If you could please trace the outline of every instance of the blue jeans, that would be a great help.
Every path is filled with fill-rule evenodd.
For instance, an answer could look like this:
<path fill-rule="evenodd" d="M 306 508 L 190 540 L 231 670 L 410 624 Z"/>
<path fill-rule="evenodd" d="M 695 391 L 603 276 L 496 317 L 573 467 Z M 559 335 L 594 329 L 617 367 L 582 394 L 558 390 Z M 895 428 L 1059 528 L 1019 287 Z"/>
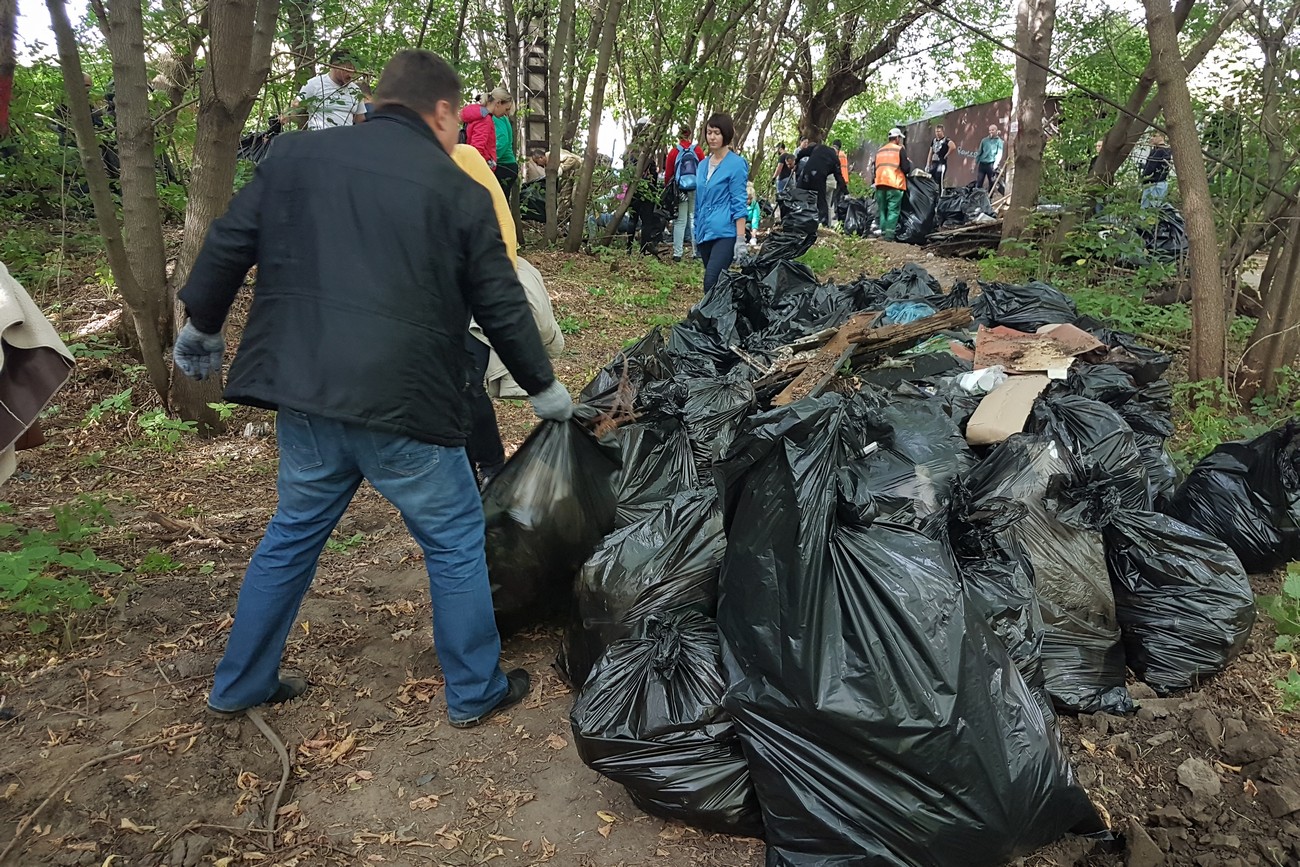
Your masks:
<path fill-rule="evenodd" d="M 695 204 L 695 190 L 683 192 L 680 196 L 673 231 L 673 257 L 680 258 L 683 254 L 685 238 L 689 235 L 694 236 L 691 231 L 693 224 L 692 218 Z"/>
<path fill-rule="evenodd" d="M 495 624 L 484 550 L 484 521 L 479 495 L 464 449 L 446 447 L 282 408 L 276 422 L 280 453 L 277 510 L 251 560 L 240 589 L 234 622 L 223 658 L 218 665 L 208 705 L 217 711 L 236 711 L 266 702 L 278 688 L 280 663 L 286 639 L 313 578 L 320 553 L 364 478 L 398 509 L 410 533 L 423 550 L 430 581 L 435 647 L 444 677 L 449 716 L 456 720 L 474 717 L 494 707 L 506 693 L 507 682 L 499 666 L 500 640 Z"/>
<path fill-rule="evenodd" d="M 1168 192 L 1168 181 L 1162 181 L 1142 186 L 1140 208 L 1146 209 L 1160 205 L 1166 200 Z"/>
<path fill-rule="evenodd" d="M 696 247 L 703 259 L 705 268 L 703 288 L 705 295 L 712 289 L 721 275 L 731 265 L 734 258 L 735 246 L 735 237 L 721 239 L 696 243 Z"/>
<path fill-rule="evenodd" d="M 783 193 L 790 184 L 790 177 L 778 178 L 776 181 L 776 190 L 777 194 Z"/>

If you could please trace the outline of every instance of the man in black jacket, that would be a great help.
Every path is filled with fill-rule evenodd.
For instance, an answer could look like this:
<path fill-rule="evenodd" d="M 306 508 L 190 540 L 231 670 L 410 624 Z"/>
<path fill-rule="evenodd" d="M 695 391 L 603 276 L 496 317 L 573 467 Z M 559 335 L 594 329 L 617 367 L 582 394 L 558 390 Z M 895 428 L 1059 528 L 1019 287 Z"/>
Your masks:
<path fill-rule="evenodd" d="M 800 149 L 796 156 L 797 173 L 796 182 L 797 189 L 816 191 L 819 216 L 822 225 L 829 226 L 829 214 L 826 193 L 827 178 L 834 177 L 840 188 L 847 189 L 847 181 L 842 172 L 837 150 L 819 142 L 812 142 Z"/>
<path fill-rule="evenodd" d="M 1141 170 L 1140 177 L 1142 186 L 1140 207 L 1144 209 L 1156 207 L 1164 202 L 1168 193 L 1168 181 L 1173 161 L 1171 149 L 1167 146 L 1163 134 L 1153 133 L 1150 140 L 1150 150 Z"/>
<path fill-rule="evenodd" d="M 279 506 L 246 571 L 230 636 L 207 703 L 215 714 L 232 714 L 260 704 L 293 699 L 308 687 L 305 680 L 278 675 L 284 643 L 315 571 L 319 554 L 364 478 L 397 507 L 424 553 L 431 586 L 435 638 L 452 725 L 468 727 L 527 695 L 530 679 L 522 669 L 503 674 L 484 553 L 484 519 L 475 481 L 464 450 L 469 420 L 470 358 L 465 348 L 471 313 L 542 418 L 564 421 L 572 414 L 571 398 L 554 376 L 525 297 L 506 253 L 488 194 L 448 156 L 457 141 L 460 81 L 449 65 L 429 51 L 401 51 L 386 66 L 376 90 L 373 122 L 281 137 L 223 217 L 214 222 L 180 298 L 190 316 L 173 350 L 178 369 L 199 380 L 221 368 L 224 321 L 248 270 L 258 265 L 257 289 L 225 392 L 228 400 L 278 410 Z"/>

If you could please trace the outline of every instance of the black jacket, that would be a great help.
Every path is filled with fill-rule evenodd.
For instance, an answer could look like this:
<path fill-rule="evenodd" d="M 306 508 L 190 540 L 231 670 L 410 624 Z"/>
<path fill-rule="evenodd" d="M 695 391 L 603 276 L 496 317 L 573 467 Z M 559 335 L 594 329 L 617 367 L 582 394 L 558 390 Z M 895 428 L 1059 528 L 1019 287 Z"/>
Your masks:
<path fill-rule="evenodd" d="M 1151 149 L 1141 171 L 1141 183 L 1146 184 L 1152 184 L 1168 180 L 1172 164 L 1172 152 L 1167 146 L 1159 146 Z"/>
<path fill-rule="evenodd" d="M 847 180 L 843 177 L 837 150 L 827 145 L 819 144 L 809 146 L 798 151 L 796 161 L 799 166 L 796 178 L 796 187 L 803 189 L 824 189 L 827 177 L 835 177 L 840 187 L 847 188 Z"/>
<path fill-rule="evenodd" d="M 469 429 L 468 397 L 473 368 L 466 344 L 471 312 L 518 383 L 532 395 L 545 389 L 555 380 L 523 290 L 508 259 L 487 191 L 456 166 L 418 114 L 390 106 L 365 124 L 280 136 L 248 185 L 235 196 L 226 214 L 213 223 L 181 297 L 196 328 L 208 334 L 218 332 L 250 267 L 258 265 L 256 288 L 241 344 L 231 367 L 225 396 L 231 401 L 273 409 L 281 406 L 447 446 L 463 445 Z"/>

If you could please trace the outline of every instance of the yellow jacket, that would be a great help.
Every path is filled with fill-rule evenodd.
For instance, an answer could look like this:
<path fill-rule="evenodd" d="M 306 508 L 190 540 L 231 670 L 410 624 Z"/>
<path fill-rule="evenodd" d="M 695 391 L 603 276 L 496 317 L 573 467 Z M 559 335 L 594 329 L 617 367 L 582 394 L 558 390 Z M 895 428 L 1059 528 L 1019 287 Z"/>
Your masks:
<path fill-rule="evenodd" d="M 517 266 L 517 239 L 514 219 L 508 202 L 496 177 L 478 150 L 471 146 L 459 143 L 454 149 L 452 156 L 457 165 L 489 192 L 500 227 L 500 232 L 512 265 Z"/>

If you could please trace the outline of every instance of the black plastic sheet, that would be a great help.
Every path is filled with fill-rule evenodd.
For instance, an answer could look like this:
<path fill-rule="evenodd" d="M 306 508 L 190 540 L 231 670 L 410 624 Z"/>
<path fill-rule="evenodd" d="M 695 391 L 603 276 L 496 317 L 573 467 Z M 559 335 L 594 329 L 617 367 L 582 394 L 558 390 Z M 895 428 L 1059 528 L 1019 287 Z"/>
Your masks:
<path fill-rule="evenodd" d="M 627 526 L 657 511 L 663 501 L 679 493 L 694 489 L 698 484 L 694 453 L 683 420 L 673 416 L 659 416 L 620 426 L 612 435 L 620 446 L 622 466 L 616 482 L 616 527 Z"/>
<path fill-rule="evenodd" d="M 644 384 L 669 377 L 673 372 L 670 356 L 666 353 L 664 339 L 660 329 L 657 325 L 632 345 L 620 351 L 584 388 L 579 396 L 579 402 L 607 413 L 621 401 L 634 402 Z"/>
<path fill-rule="evenodd" d="M 1148 512 L 1123 512 L 1103 530 L 1106 553 L 1129 668 L 1160 695 L 1193 688 L 1220 671 L 1244 648 L 1255 619 L 1255 600 L 1248 578 L 1237 556 L 1221 542 L 1166 515 Z"/>
<path fill-rule="evenodd" d="M 718 573 L 725 548 L 720 510 L 715 490 L 686 492 L 661 503 L 658 509 L 643 520 L 610 534 L 583 566 L 576 584 L 577 619 L 566 632 L 561 668 L 572 684 L 584 685 L 593 665 L 613 642 L 632 636 L 650 615 L 691 609 L 713 617 L 716 611 Z"/>
<path fill-rule="evenodd" d="M 1053 725 L 1045 717 L 997 637 L 966 603 L 948 545 L 906 525 L 863 519 L 872 510 L 857 498 L 867 487 L 855 479 L 872 457 L 863 454 L 873 438 L 859 427 L 856 403 L 832 395 L 800 402 L 751 419 L 720 469 L 728 542 L 718 611 L 728 689 L 724 702 L 740 733 L 765 819 L 770 867 L 882 864 L 979 866 L 1002 863 L 1053 841 L 1071 828 L 1094 830 L 1100 825 L 1083 791 L 1074 784 Z"/>
<path fill-rule="evenodd" d="M 580 406 L 574 419 L 563 423 L 543 421 L 488 485 L 483 495 L 487 562 L 498 628 L 503 637 L 571 610 L 574 576 L 602 539 L 613 529 L 615 516 L 615 477 L 621 467 L 617 446 L 608 441 L 599 441 L 584 427 L 581 417 L 590 417 L 594 412 Z"/>
<path fill-rule="evenodd" d="M 624 786 L 634 802 L 648 813 L 714 832 L 762 838 L 762 818 L 735 728 L 721 707 L 725 683 L 720 663 L 718 631 L 713 621 L 695 612 L 667 615 L 649 615 L 644 625 L 644 635 L 614 643 L 598 664 L 572 710 L 571 721 L 576 748 L 585 765 Z"/>
<path fill-rule="evenodd" d="M 1044 283 L 1033 281 L 1023 286 L 980 282 L 981 294 L 972 301 L 972 313 L 975 321 L 988 326 L 1003 326 L 1031 334 L 1042 326 L 1048 324 L 1073 323 L 1078 317 L 1077 307 L 1069 296 Z"/>
<path fill-rule="evenodd" d="M 895 237 L 898 242 L 923 246 L 938 226 L 937 211 L 939 192 L 938 183 L 931 178 L 916 176 L 907 179 L 907 187 L 900 213 Z"/>
<path fill-rule="evenodd" d="M 878 282 L 887 286 L 885 296 L 888 300 L 925 300 L 932 296 L 942 294 L 940 282 L 934 278 L 922 267 L 914 263 L 906 263 L 902 268 L 893 270 L 882 276 Z"/>
<path fill-rule="evenodd" d="M 974 508 L 984 508 L 991 499 L 1016 501 L 1025 507 L 1025 516 L 1002 531 L 1002 550 L 1022 550 L 1032 566 L 1037 596 L 1044 623 L 1042 658 L 1047 687 L 1055 706 L 1065 711 L 1126 713 L 1134 708 L 1125 686 L 1125 662 L 1113 595 L 1107 576 L 1103 543 L 1098 530 L 1079 526 L 1048 500 L 1049 488 L 1057 478 L 1081 482 L 1081 471 L 1069 461 L 1068 453 L 1053 441 L 1020 433 L 996 448 L 967 478 Z"/>
<path fill-rule="evenodd" d="M 1169 514 L 1225 542 L 1236 553 L 1249 573 L 1268 572 L 1300 557 L 1300 420 L 1293 420 L 1250 441 L 1223 443 L 1195 466 L 1184 483 L 1177 489 L 1168 508 Z"/>
<path fill-rule="evenodd" d="M 752 266 L 761 273 L 780 261 L 798 258 L 810 249 L 816 240 L 819 221 L 816 192 L 809 190 L 788 188 L 777 196 L 781 217 L 781 227 L 767 236 Z"/>

